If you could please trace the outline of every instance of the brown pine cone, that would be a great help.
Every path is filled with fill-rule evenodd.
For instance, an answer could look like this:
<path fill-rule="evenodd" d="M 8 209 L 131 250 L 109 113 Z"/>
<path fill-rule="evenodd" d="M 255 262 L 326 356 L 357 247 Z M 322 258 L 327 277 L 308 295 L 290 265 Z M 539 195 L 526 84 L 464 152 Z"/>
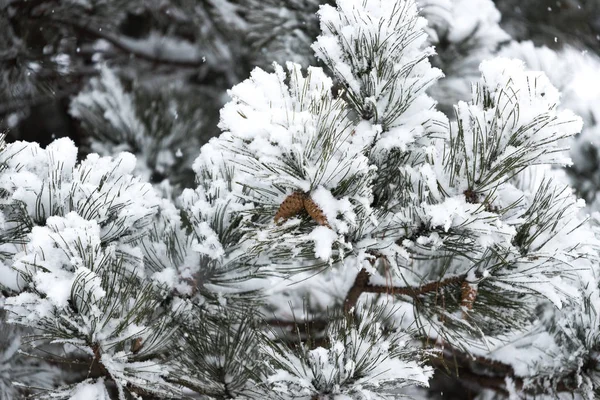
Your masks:
<path fill-rule="evenodd" d="M 317 222 L 319 225 L 324 226 L 331 228 L 323 212 L 317 204 L 307 195 L 304 200 L 304 207 L 313 220 Z"/>
<path fill-rule="evenodd" d="M 473 304 L 477 296 L 478 288 L 476 283 L 471 283 L 464 281 L 461 286 L 461 306 L 462 306 L 469 310 L 473 310 Z"/>
<path fill-rule="evenodd" d="M 134 340 L 131 346 L 131 349 L 132 353 L 136 354 L 141 350 L 143 343 L 143 339 L 140 337 Z"/>
<path fill-rule="evenodd" d="M 307 196 L 304 192 L 296 191 L 287 197 L 281 204 L 274 218 L 274 223 L 279 223 L 280 219 L 284 221 L 301 213 L 305 208 L 304 201 Z"/>

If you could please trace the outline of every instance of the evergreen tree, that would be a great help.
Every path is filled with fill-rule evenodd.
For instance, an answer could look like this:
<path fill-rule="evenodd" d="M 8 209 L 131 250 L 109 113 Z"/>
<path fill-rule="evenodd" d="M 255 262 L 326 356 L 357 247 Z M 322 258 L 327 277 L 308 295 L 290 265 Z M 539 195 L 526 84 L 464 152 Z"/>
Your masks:
<path fill-rule="evenodd" d="M 73 1 L 34 2 L 11 0 L 0 4 L 12 31 L 3 37 L 12 47 L 8 98 L 39 95 L 42 71 L 85 65 L 85 58 L 60 57 L 23 75 L 21 57 L 32 53 L 25 19 L 56 27 L 44 39 L 71 50 L 75 44 L 64 41 L 64 30 L 81 30 L 94 38 L 93 77 L 78 88 L 69 109 L 87 135 L 81 154 L 72 140 L 63 137 L 46 146 L 24 141 L 0 142 L 0 397 L 52 399 L 166 399 L 171 398 L 340 400 L 413 398 L 435 399 L 448 383 L 477 399 L 597 398 L 600 394 L 600 314 L 600 214 L 578 197 L 558 168 L 571 165 L 568 146 L 593 135 L 595 91 L 588 102 L 578 103 L 578 81 L 555 74 L 556 53 L 525 43 L 506 45 L 510 37 L 500 28 L 498 12 L 489 0 L 429 1 L 419 6 L 412 0 L 343 0 L 320 5 L 308 0 L 173 2 L 168 3 Z M 209 111 L 223 102 L 220 85 L 234 85 L 219 115 L 219 135 L 204 144 L 200 132 L 214 117 Z M 573 166 L 578 194 L 592 201 L 596 191 Z M 171 81 L 181 70 L 152 70 L 151 63 L 201 69 Z M 218 71 L 217 83 L 188 87 L 180 82 L 201 80 Z M 593 70 L 597 59 L 569 58 L 568 62 Z M 129 53 L 149 63 L 130 68 L 121 58 Z M 528 71 L 523 61 L 506 58 L 518 54 L 531 67 L 550 73 Z M 143 33 L 126 31 L 136 17 Z M 475 7 L 480 12 L 471 18 L 465 10 Z M 239 84 L 251 64 L 259 65 Z M 575 146 L 574 157 L 582 157 L 582 146 Z M 138 74 L 157 79 L 148 84 Z"/>

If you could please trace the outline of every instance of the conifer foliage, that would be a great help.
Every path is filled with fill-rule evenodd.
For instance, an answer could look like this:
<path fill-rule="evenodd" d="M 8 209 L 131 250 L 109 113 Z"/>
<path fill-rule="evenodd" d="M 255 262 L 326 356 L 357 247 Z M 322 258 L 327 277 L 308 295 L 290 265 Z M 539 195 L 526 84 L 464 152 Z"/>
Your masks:
<path fill-rule="evenodd" d="M 47 146 L 21 141 L 0 144 L 0 398 L 75 399 L 255 399 L 356 400 L 401 398 L 436 399 L 439 380 L 448 379 L 469 389 L 477 399 L 597 398 L 600 394 L 600 268 L 599 216 L 589 212 L 557 169 L 571 164 L 567 145 L 582 131 L 582 119 L 561 106 L 560 92 L 543 72 L 529 71 L 521 60 L 495 56 L 481 62 L 467 96 L 462 88 L 454 93 L 451 114 L 434 99 L 453 87 L 444 83 L 444 69 L 452 60 L 431 46 L 443 42 L 454 51 L 465 43 L 459 34 L 436 17 L 433 1 L 420 10 L 414 0 L 338 0 L 317 9 L 320 33 L 312 43 L 309 68 L 294 62 L 253 69 L 248 78 L 232 87 L 220 114 L 219 134 L 200 148 L 193 164 L 185 165 L 200 143 L 189 138 L 202 113 L 177 85 L 158 95 L 138 86 L 130 93 L 107 65 L 71 103 L 70 111 L 90 134 L 90 149 L 101 153 L 80 154 L 72 141 L 63 137 Z M 313 1 L 287 1 L 285 10 L 316 9 Z M 469 62 L 494 53 L 483 45 L 485 34 Z M 288 37 L 264 41 L 278 50 L 292 44 Z M 180 119 L 166 119 L 158 110 L 184 110 Z M 215 2 L 215 10 L 239 9 L 237 2 Z M 497 25 L 493 47 L 508 36 Z M 195 175 L 193 187 L 184 188 L 187 169 Z M 254 10 L 272 11 L 277 1 L 270 0 Z M 248 14 L 248 22 L 259 26 L 258 14 Z M 498 21 L 493 7 L 483 19 Z M 179 147 L 179 157 L 166 150 Z M 292 36 L 307 39 L 300 30 Z"/>

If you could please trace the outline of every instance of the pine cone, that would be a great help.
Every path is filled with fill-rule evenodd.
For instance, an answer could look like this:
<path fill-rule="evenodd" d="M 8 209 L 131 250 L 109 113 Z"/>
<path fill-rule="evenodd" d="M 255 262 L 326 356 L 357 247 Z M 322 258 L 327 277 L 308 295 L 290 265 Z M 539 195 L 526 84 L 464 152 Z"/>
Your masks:
<path fill-rule="evenodd" d="M 281 204 L 274 218 L 274 222 L 278 224 L 281 219 L 286 220 L 297 215 L 302 212 L 305 208 L 304 201 L 307 196 L 304 192 L 296 191 L 287 197 Z"/>
<path fill-rule="evenodd" d="M 137 354 L 141 349 L 143 344 L 143 340 L 140 336 L 139 338 L 135 339 L 132 344 L 131 346 L 131 350 L 133 354 Z"/>
<path fill-rule="evenodd" d="M 324 226 L 331 228 L 323 212 L 317 204 L 307 195 L 304 200 L 304 207 L 313 220 L 317 222 L 319 225 Z"/>
<path fill-rule="evenodd" d="M 469 310 L 473 310 L 473 304 L 477 296 L 478 288 L 477 284 L 464 281 L 461 286 L 461 306 Z"/>

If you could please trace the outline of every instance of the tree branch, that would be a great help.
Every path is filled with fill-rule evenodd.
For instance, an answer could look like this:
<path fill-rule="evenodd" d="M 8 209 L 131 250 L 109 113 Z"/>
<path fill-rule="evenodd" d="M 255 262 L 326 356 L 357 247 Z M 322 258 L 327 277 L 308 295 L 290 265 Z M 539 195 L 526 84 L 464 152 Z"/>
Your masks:
<path fill-rule="evenodd" d="M 565 376 L 555 383 L 552 387 L 539 383 L 526 384 L 524 379 L 517 376 L 512 366 L 499 361 L 466 353 L 454 348 L 446 348 L 436 357 L 430 357 L 429 362 L 438 372 L 444 372 L 453 378 L 457 378 L 475 388 L 482 389 L 489 389 L 504 395 L 509 395 L 506 386 L 506 377 L 510 378 L 517 389 L 522 390 L 532 395 L 548 394 L 551 387 L 558 392 L 572 392 L 577 389 L 577 376 L 575 372 Z M 328 321 L 320 319 L 298 323 L 294 321 L 288 321 L 272 319 L 266 321 L 270 326 L 296 328 L 305 333 L 302 329 L 302 325 L 325 329 Z M 364 278 L 364 274 L 358 273 L 357 280 L 359 284 L 352 287 L 359 287 L 360 283 Z"/>
<path fill-rule="evenodd" d="M 554 386 L 548 386 L 541 383 L 533 383 L 527 384 L 523 378 L 517 376 L 512 366 L 499 361 L 480 356 L 474 356 L 460 351 L 456 349 L 447 349 L 440 354 L 440 357 L 430 359 L 430 363 L 438 370 L 445 370 L 449 373 L 456 371 L 453 376 L 480 388 L 491 389 L 502 394 L 507 395 L 506 380 L 507 377 L 511 379 L 516 389 L 532 395 L 549 394 L 549 389 L 553 389 L 559 392 L 566 392 L 573 393 L 577 388 L 577 373 L 574 372 L 563 377 L 556 381 Z"/>
<path fill-rule="evenodd" d="M 349 312 L 357 303 L 359 298 L 362 293 L 387 293 L 395 295 L 405 295 L 415 297 L 428 293 L 435 292 L 446 286 L 459 285 L 466 281 L 466 274 L 449 277 L 441 281 L 431 282 L 418 287 L 402 287 L 383 285 L 373 285 L 369 284 L 370 274 L 363 268 L 357 275 L 354 283 L 348 292 L 344 302 L 344 311 Z"/>
<path fill-rule="evenodd" d="M 179 67 L 198 68 L 206 63 L 202 57 L 194 55 L 185 55 L 176 57 L 172 55 L 168 56 L 160 53 L 160 48 L 144 48 L 138 44 L 140 41 L 132 39 L 107 31 L 103 31 L 101 27 L 97 27 L 75 21 L 54 17 L 47 20 L 49 23 L 60 27 L 65 25 L 69 26 L 94 37 L 105 40 L 120 50 L 126 53 L 147 61 L 155 63 L 174 65 Z"/>
<path fill-rule="evenodd" d="M 368 285 L 364 286 L 363 291 L 365 293 L 388 293 L 396 295 L 405 295 L 414 297 L 428 293 L 439 291 L 440 288 L 453 285 L 458 285 L 465 281 L 467 275 L 465 274 L 447 278 L 441 281 L 430 282 L 419 287 L 399 287 L 383 285 Z"/>
<path fill-rule="evenodd" d="M 356 305 L 360 296 L 365 290 L 368 286 L 370 276 L 368 272 L 364 268 L 356 275 L 355 281 L 353 285 L 348 292 L 346 297 L 344 301 L 344 312 L 349 313 Z"/>
<path fill-rule="evenodd" d="M 526 384 L 523 378 L 516 376 L 513 366 L 498 361 L 479 356 L 474 356 L 452 348 L 446 348 L 439 356 L 430 359 L 431 365 L 439 371 L 443 370 L 464 381 L 479 388 L 491 389 L 504 395 L 508 394 L 506 378 L 510 378 L 517 389 L 534 395 L 548 393 L 549 387 L 542 384 Z M 465 274 L 450 277 L 440 281 L 428 283 L 418 287 L 399 287 L 369 284 L 370 274 L 363 268 L 358 274 L 344 301 L 344 313 L 350 313 L 356 305 L 362 293 L 391 293 L 395 295 L 405 295 L 413 297 L 438 291 L 445 286 L 461 285 L 462 296 L 461 305 L 468 307 L 465 301 L 470 301 L 474 298 L 465 298 L 465 290 L 464 283 L 468 283 Z M 553 389 L 559 392 L 571 392 L 575 389 L 577 380 L 574 373 L 564 377 L 553 385 Z M 266 321 L 270 326 L 299 328 L 300 324 L 293 321 L 283 321 L 274 319 Z M 328 321 L 322 320 L 304 321 L 302 325 L 325 329 Z"/>

